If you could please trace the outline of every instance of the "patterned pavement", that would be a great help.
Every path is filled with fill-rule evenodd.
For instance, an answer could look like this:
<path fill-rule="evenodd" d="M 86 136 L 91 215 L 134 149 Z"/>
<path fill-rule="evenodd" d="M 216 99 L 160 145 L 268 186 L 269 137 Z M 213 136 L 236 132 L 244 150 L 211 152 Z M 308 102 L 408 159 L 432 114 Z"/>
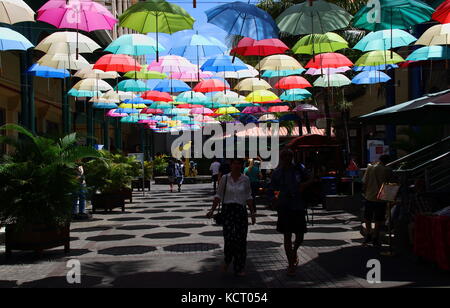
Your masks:
<path fill-rule="evenodd" d="M 135 193 L 133 204 L 127 204 L 125 214 L 117 210 L 111 213 L 96 213 L 91 221 L 73 223 L 71 229 L 71 253 L 65 256 L 62 247 L 47 251 L 39 259 L 31 252 L 13 252 L 13 258 L 7 262 L 4 258 L 4 247 L 0 245 L 0 287 L 193 287 L 212 288 L 267 287 L 274 288 L 297 287 L 365 287 L 430 286 L 448 286 L 449 275 L 425 266 L 419 267 L 413 260 L 401 258 L 390 259 L 381 257 L 376 249 L 360 247 L 361 237 L 359 233 L 359 219 L 353 215 L 338 211 L 328 212 L 317 208 L 314 212 L 314 225 L 310 225 L 300 252 L 300 264 L 297 276 L 293 278 L 286 276 L 286 262 L 282 245 L 282 236 L 275 231 L 276 213 L 267 209 L 265 205 L 258 205 L 257 225 L 249 226 L 247 278 L 235 278 L 232 273 L 224 274 L 218 270 L 222 260 L 223 242 L 221 228 L 204 217 L 211 204 L 212 196 L 210 184 L 184 185 L 182 193 L 169 193 L 166 186 L 152 185 L 152 193 Z M 382 265 L 382 283 L 375 285 L 366 282 L 367 259 L 379 258 Z M 81 285 L 69 285 L 66 281 L 67 268 L 66 264 L 71 258 L 81 261 Z"/>

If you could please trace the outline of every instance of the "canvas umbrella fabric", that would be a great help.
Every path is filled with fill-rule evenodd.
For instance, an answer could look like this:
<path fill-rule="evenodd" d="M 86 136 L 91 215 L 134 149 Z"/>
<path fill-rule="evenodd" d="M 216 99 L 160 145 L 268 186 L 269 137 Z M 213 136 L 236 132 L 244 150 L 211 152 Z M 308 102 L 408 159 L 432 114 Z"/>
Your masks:
<path fill-rule="evenodd" d="M 127 34 L 121 36 L 108 45 L 105 51 L 110 52 L 114 54 L 123 54 L 133 56 L 138 56 L 154 54 L 156 53 L 156 50 L 165 51 L 165 48 L 161 44 L 157 44 L 155 40 L 147 35 L 139 34 Z"/>
<path fill-rule="evenodd" d="M 441 24 L 445 24 L 450 23 L 450 1 L 445 0 L 437 7 L 435 11 L 432 15 L 432 19 L 437 21 L 441 23 Z"/>
<path fill-rule="evenodd" d="M 91 66 L 78 70 L 74 75 L 74 77 L 77 77 L 83 79 L 89 78 L 104 79 L 116 79 L 120 77 L 118 73 L 113 71 L 107 72 L 101 71 L 103 70 L 93 69 L 93 64 L 89 65 Z"/>
<path fill-rule="evenodd" d="M 72 88 L 66 93 L 70 96 L 83 98 L 92 97 L 100 97 L 102 94 L 102 92 L 98 91 L 80 90 L 79 90 Z"/>
<path fill-rule="evenodd" d="M 266 113 L 269 111 L 265 108 L 260 106 L 252 106 L 250 107 L 246 107 L 242 112 L 242 113 L 247 114 L 255 114 L 262 113 Z"/>
<path fill-rule="evenodd" d="M 202 72 L 200 69 L 199 73 L 196 69 L 196 71 L 192 71 L 178 72 L 172 73 L 170 76 L 171 79 L 177 79 L 186 82 L 196 82 L 213 77 L 213 74 L 210 72 Z"/>
<path fill-rule="evenodd" d="M 279 39 L 271 39 L 257 40 L 247 37 L 245 37 L 238 42 L 237 46 L 232 49 L 231 53 L 240 55 L 245 56 L 267 56 L 277 54 L 282 54 L 289 50 L 289 47 Z"/>
<path fill-rule="evenodd" d="M 303 67 L 297 60 L 290 56 L 286 55 L 274 55 L 263 58 L 255 67 L 256 69 L 263 70 L 294 70 L 303 69 Z"/>
<path fill-rule="evenodd" d="M 372 51 L 367 53 L 362 56 L 356 61 L 355 66 L 375 66 L 382 65 L 395 64 L 406 61 L 401 57 L 401 56 L 394 52 L 385 50 L 382 50 L 378 51 Z"/>
<path fill-rule="evenodd" d="M 222 108 L 218 108 L 215 112 L 215 114 L 222 115 L 233 114 L 237 114 L 241 112 L 236 108 L 234 107 L 220 107 Z"/>
<path fill-rule="evenodd" d="M 93 68 L 102 70 L 106 72 L 111 71 L 122 72 L 137 71 L 141 69 L 141 65 L 137 63 L 135 59 L 127 55 L 115 54 L 107 54 L 98 59 Z"/>
<path fill-rule="evenodd" d="M 396 64 L 387 64 L 389 65 L 381 64 L 383 65 L 371 66 L 354 66 L 352 69 L 353 71 L 358 72 L 367 71 L 371 71 L 375 70 L 378 71 L 394 69 L 400 67 Z"/>
<path fill-rule="evenodd" d="M 382 30 L 374 32 L 369 33 L 356 44 L 353 48 L 365 52 L 377 50 L 386 50 L 405 46 L 409 45 L 417 40 L 414 36 L 403 30 L 397 29 L 393 29 L 392 31 L 388 30 Z"/>
<path fill-rule="evenodd" d="M 392 79 L 385 73 L 378 71 L 365 71 L 367 72 L 362 72 L 360 73 L 352 79 L 352 83 L 355 84 L 370 84 L 383 83 L 388 81 Z"/>
<path fill-rule="evenodd" d="M 278 81 L 274 87 L 274 88 L 279 89 L 287 89 L 285 90 L 292 89 L 303 89 L 308 87 L 312 87 L 312 86 L 305 78 L 298 76 L 290 76 L 282 78 Z"/>
<path fill-rule="evenodd" d="M 176 97 L 176 101 L 178 102 L 189 103 L 202 103 L 207 101 L 207 98 L 203 93 L 199 92 L 191 91 L 188 91 L 181 93 Z"/>
<path fill-rule="evenodd" d="M 209 80 L 204 80 L 200 82 L 195 86 L 193 90 L 197 92 L 201 92 L 203 93 L 210 92 L 223 91 L 231 88 L 228 86 L 223 82 L 219 80 L 215 79 L 207 79 Z"/>
<path fill-rule="evenodd" d="M 148 70 L 157 71 L 163 73 L 169 73 L 191 71 L 197 69 L 197 67 L 184 57 L 173 55 L 169 55 L 165 56 L 159 57 L 159 61 L 153 61 L 147 68 Z"/>
<path fill-rule="evenodd" d="M 79 91 L 103 91 L 103 92 L 107 91 L 112 90 L 112 87 L 106 82 L 105 81 L 92 78 L 87 78 L 89 79 L 84 79 L 76 83 L 76 84 L 71 88 Z"/>
<path fill-rule="evenodd" d="M 43 66 L 47 66 L 52 67 L 58 69 L 78 70 L 90 67 L 90 63 L 86 59 L 81 56 L 77 58 L 75 54 L 70 55 L 64 54 L 46 54 L 37 61 L 37 63 Z"/>
<path fill-rule="evenodd" d="M 318 112 L 319 110 L 318 108 L 312 105 L 308 104 L 301 104 L 297 106 L 293 109 L 293 111 L 298 112 Z"/>
<path fill-rule="evenodd" d="M 111 117 L 115 117 L 119 118 L 120 116 L 120 118 L 128 116 L 128 114 L 124 113 L 117 112 L 116 113 L 117 109 L 113 109 L 109 110 L 106 114 L 106 116 Z"/>
<path fill-rule="evenodd" d="M 238 79 L 251 78 L 255 77 L 259 75 L 259 72 L 254 68 L 250 65 L 246 64 L 247 68 L 247 69 L 235 71 L 231 71 L 217 72 L 216 71 L 215 76 L 220 77 L 226 79 Z"/>
<path fill-rule="evenodd" d="M 328 53 L 337 51 L 343 49 L 349 48 L 348 42 L 338 34 L 330 32 L 323 34 L 311 34 L 303 37 L 296 43 L 292 49 L 293 52 L 297 54 L 304 54 L 313 55 L 321 53 Z"/>
<path fill-rule="evenodd" d="M 119 91 L 130 92 L 143 92 L 147 90 L 149 90 L 148 89 L 147 85 L 143 82 L 139 80 L 136 80 L 130 79 L 128 80 L 124 80 L 118 83 L 115 89 Z"/>
<path fill-rule="evenodd" d="M 237 1 L 220 5 L 206 11 L 207 21 L 217 26 L 225 31 L 230 35 L 237 35 L 245 37 L 249 37 L 258 40 L 273 38 L 277 38 L 279 30 L 275 22 L 268 13 L 252 4 Z"/>
<path fill-rule="evenodd" d="M 319 77 L 314 83 L 315 88 L 316 87 L 326 87 L 324 88 L 331 87 L 340 87 L 348 85 L 350 85 L 352 81 L 345 76 L 341 74 L 335 74 L 333 75 L 328 75 Z"/>
<path fill-rule="evenodd" d="M 423 45 L 427 46 L 442 45 L 450 45 L 450 23 L 448 24 L 437 25 L 433 26 L 424 32 L 420 38 L 416 41 L 415 45 Z"/>
<path fill-rule="evenodd" d="M 449 47 L 445 46 L 427 46 L 418 49 L 411 53 L 406 59 L 406 61 L 416 61 L 437 60 L 446 60 L 450 59 L 450 56 Z"/>
<path fill-rule="evenodd" d="M 247 96 L 245 100 L 248 102 L 257 103 L 270 103 L 281 102 L 281 101 L 277 95 L 270 91 L 266 90 L 258 90 L 251 93 Z"/>
<path fill-rule="evenodd" d="M 0 0 L 0 23 L 13 24 L 21 22 L 34 22 L 35 20 L 34 16 L 35 12 L 22 0 Z"/>
<path fill-rule="evenodd" d="M 56 32 L 51 34 L 42 40 L 34 49 L 39 50 L 45 53 L 55 54 L 60 53 L 68 54 L 72 54 L 76 53 L 78 47 L 78 53 L 92 53 L 102 47 L 95 42 L 95 41 L 83 34 L 78 34 L 75 32 L 64 31 L 62 32 Z"/>
<path fill-rule="evenodd" d="M 121 101 L 124 101 L 128 99 L 132 99 L 136 97 L 136 95 L 135 94 L 131 92 L 127 92 L 110 90 L 111 91 L 106 92 L 102 97 L 107 99 L 111 99 L 118 103 Z"/>
<path fill-rule="evenodd" d="M 28 70 L 27 72 L 31 75 L 44 78 L 57 78 L 61 79 L 65 78 L 70 77 L 70 73 L 68 70 L 62 69 L 57 69 L 50 67 L 42 66 L 38 64 L 33 64 Z"/>
<path fill-rule="evenodd" d="M 132 29 L 144 34 L 151 32 L 156 34 L 156 43 L 159 44 L 159 33 L 165 33 L 172 34 L 178 31 L 189 29 L 192 29 L 195 20 L 188 12 L 178 5 L 162 0 L 149 0 L 138 2 L 129 8 L 120 16 L 119 15 L 120 26 Z M 156 61 L 159 62 L 159 48 L 156 51 Z"/>
<path fill-rule="evenodd" d="M 214 57 L 207 59 L 207 60 L 200 68 L 204 71 L 216 72 L 229 71 L 236 71 L 243 70 L 247 69 L 247 68 L 246 64 L 239 59 L 235 59 L 233 62 L 233 57 L 232 57 L 228 55 L 221 55 L 219 56 Z"/>
<path fill-rule="evenodd" d="M 352 61 L 342 54 L 338 53 L 324 53 L 322 54 L 316 55 L 313 59 L 309 61 L 307 65 L 304 67 L 309 68 L 314 68 L 318 69 L 323 68 L 337 68 L 347 66 L 353 66 L 353 65 Z"/>
<path fill-rule="evenodd" d="M 169 102 L 173 101 L 173 99 L 171 95 L 169 93 L 157 91 L 147 91 L 140 96 L 143 98 L 149 100 L 164 102 Z M 155 106 L 151 108 L 161 108 Z"/>
<path fill-rule="evenodd" d="M 291 89 L 286 91 L 280 96 L 281 100 L 286 101 L 292 102 L 304 100 L 308 98 L 312 97 L 312 94 L 308 91 L 304 89 Z"/>
<path fill-rule="evenodd" d="M 321 0 L 307 0 L 306 2 L 291 6 L 282 13 L 276 20 L 281 32 L 285 32 L 292 35 L 313 34 L 322 34 L 347 27 L 349 24 L 353 16 L 342 8 L 334 4 Z"/>
<path fill-rule="evenodd" d="M 275 113 L 280 113 L 289 112 L 290 110 L 289 106 L 271 106 L 273 107 L 269 107 L 268 112 Z"/>
<path fill-rule="evenodd" d="M 0 27 L 0 51 L 15 50 L 26 50 L 30 48 L 35 47 L 34 46 L 26 37 L 21 34 L 20 33 L 8 28 L 4 27 Z"/>
<path fill-rule="evenodd" d="M 130 71 L 124 74 L 124 77 L 127 78 L 146 79 L 144 80 L 153 79 L 164 79 L 168 77 L 165 73 L 161 73 L 156 71 L 151 71 L 147 70 L 148 65 L 143 65 L 140 71 Z"/>
<path fill-rule="evenodd" d="M 240 91 L 247 91 L 266 90 L 271 89 L 272 87 L 268 82 L 262 79 L 254 78 L 248 78 L 241 81 L 236 85 L 234 89 Z"/>

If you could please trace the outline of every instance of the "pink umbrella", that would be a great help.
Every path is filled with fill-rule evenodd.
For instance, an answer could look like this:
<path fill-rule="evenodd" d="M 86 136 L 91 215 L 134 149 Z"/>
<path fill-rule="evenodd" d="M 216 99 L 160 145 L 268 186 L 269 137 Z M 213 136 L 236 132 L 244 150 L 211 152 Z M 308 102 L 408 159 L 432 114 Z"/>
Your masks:
<path fill-rule="evenodd" d="M 289 112 L 289 106 L 272 106 L 274 107 L 269 107 L 268 111 L 273 113 L 288 112 Z"/>
<path fill-rule="evenodd" d="M 256 107 L 246 107 L 242 112 L 242 113 L 249 114 L 265 113 L 268 112 L 267 109 L 264 108 L 259 106 L 254 106 Z"/>
<path fill-rule="evenodd" d="M 318 108 L 312 105 L 306 104 L 302 104 L 295 107 L 293 111 L 300 112 L 318 112 L 319 110 Z"/>
<path fill-rule="evenodd" d="M 179 73 L 196 70 L 197 72 L 197 67 L 184 57 L 173 55 L 167 55 L 160 58 L 158 62 L 154 61 L 149 65 L 147 69 L 153 71 L 157 71 L 163 73 Z"/>
<path fill-rule="evenodd" d="M 106 113 L 106 116 L 111 117 L 126 117 L 129 115 L 125 113 L 116 113 L 116 109 L 112 109 L 110 110 Z"/>
<path fill-rule="evenodd" d="M 197 122 L 208 123 L 220 123 L 212 117 L 210 116 L 204 116 L 199 114 L 195 114 L 197 115 L 194 115 L 193 120 Z"/>
<path fill-rule="evenodd" d="M 146 108 L 142 109 L 140 113 L 143 114 L 162 114 L 164 113 L 162 109 L 157 109 Z"/>
<path fill-rule="evenodd" d="M 214 114 L 214 111 L 208 108 L 192 108 L 190 112 L 191 114 L 200 115 L 210 115 Z"/>
<path fill-rule="evenodd" d="M 153 126 L 157 124 L 155 123 L 159 123 L 158 122 L 157 120 L 149 119 L 141 119 L 143 120 L 139 120 L 138 123 L 141 124 L 148 124 Z"/>
<path fill-rule="evenodd" d="M 72 29 L 81 30 L 88 32 L 99 30 L 112 30 L 118 21 L 110 12 L 107 8 L 98 3 L 91 0 L 50 0 L 41 7 L 38 11 L 37 20 L 51 24 L 58 28 L 68 28 Z M 78 57 L 78 47 L 77 49 L 77 59 Z"/>
<path fill-rule="evenodd" d="M 196 70 L 194 71 L 177 72 L 170 74 L 170 78 L 174 79 L 178 79 L 187 82 L 197 82 L 198 80 L 198 76 L 199 76 L 201 80 L 204 79 L 212 77 L 214 75 L 210 72 L 200 72 L 200 76 L 197 72 Z"/>

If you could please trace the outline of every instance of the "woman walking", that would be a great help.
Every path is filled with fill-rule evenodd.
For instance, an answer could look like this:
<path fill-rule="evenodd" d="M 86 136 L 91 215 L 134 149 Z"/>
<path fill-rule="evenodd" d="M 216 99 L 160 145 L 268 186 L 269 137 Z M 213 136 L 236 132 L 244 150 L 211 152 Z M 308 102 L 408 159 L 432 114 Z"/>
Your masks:
<path fill-rule="evenodd" d="M 184 165 L 182 161 L 180 160 L 178 160 L 175 164 L 175 171 L 176 183 L 178 186 L 178 192 L 181 192 L 181 187 L 183 183 L 184 179 Z"/>
<path fill-rule="evenodd" d="M 207 218 L 212 218 L 215 210 L 221 201 L 222 203 L 223 227 L 225 261 L 222 269 L 226 271 L 233 260 L 234 274 L 240 277 L 245 276 L 245 269 L 247 250 L 248 217 L 247 206 L 248 206 L 252 220 L 252 224 L 256 224 L 255 211 L 249 178 L 241 173 L 243 168 L 243 160 L 239 159 L 234 159 L 231 164 L 231 173 L 224 175 L 219 184 L 217 195 L 215 196 L 212 208 L 207 214 Z"/>
<path fill-rule="evenodd" d="M 293 163 L 293 153 L 290 151 L 283 151 L 280 155 L 280 166 L 273 172 L 272 179 L 272 185 L 276 198 L 276 206 L 278 213 L 277 231 L 284 234 L 284 245 L 286 254 L 288 261 L 288 275 L 294 276 L 299 262 L 297 252 L 304 239 L 304 235 L 307 231 L 305 215 L 305 207 L 301 197 L 302 183 L 302 175 L 295 167 Z M 292 243 L 292 235 L 295 234 L 295 241 Z"/>

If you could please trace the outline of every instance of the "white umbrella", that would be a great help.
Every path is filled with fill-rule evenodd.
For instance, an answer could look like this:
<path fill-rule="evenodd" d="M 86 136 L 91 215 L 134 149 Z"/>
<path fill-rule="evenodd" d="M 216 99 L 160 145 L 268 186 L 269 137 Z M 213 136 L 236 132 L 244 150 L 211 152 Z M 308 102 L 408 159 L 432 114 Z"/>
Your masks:
<path fill-rule="evenodd" d="M 75 53 L 71 55 L 63 54 L 46 54 L 36 62 L 40 65 L 51 67 L 58 69 L 79 70 L 83 68 L 90 67 L 89 63 L 86 59 L 79 55 L 77 60 Z"/>
<path fill-rule="evenodd" d="M 74 75 L 76 77 L 83 79 L 91 78 L 102 79 L 116 79 L 120 77 L 120 75 L 116 72 L 111 71 L 109 72 L 105 72 L 101 70 L 95 69 L 93 69 L 94 64 L 91 64 L 90 67 L 87 67 L 77 71 Z"/>
<path fill-rule="evenodd" d="M 29 21 L 32 22 L 36 21 L 34 20 L 35 12 L 22 0 L 0 0 L 0 23 L 13 24 L 21 22 L 25 22 Z"/>
<path fill-rule="evenodd" d="M 76 53 L 78 45 L 78 53 L 92 53 L 96 50 L 101 48 L 101 46 L 87 36 L 78 33 L 78 42 L 77 39 L 77 33 L 65 31 L 66 32 L 56 32 L 50 35 L 41 41 L 35 48 L 35 49 L 51 54 L 72 54 Z"/>

